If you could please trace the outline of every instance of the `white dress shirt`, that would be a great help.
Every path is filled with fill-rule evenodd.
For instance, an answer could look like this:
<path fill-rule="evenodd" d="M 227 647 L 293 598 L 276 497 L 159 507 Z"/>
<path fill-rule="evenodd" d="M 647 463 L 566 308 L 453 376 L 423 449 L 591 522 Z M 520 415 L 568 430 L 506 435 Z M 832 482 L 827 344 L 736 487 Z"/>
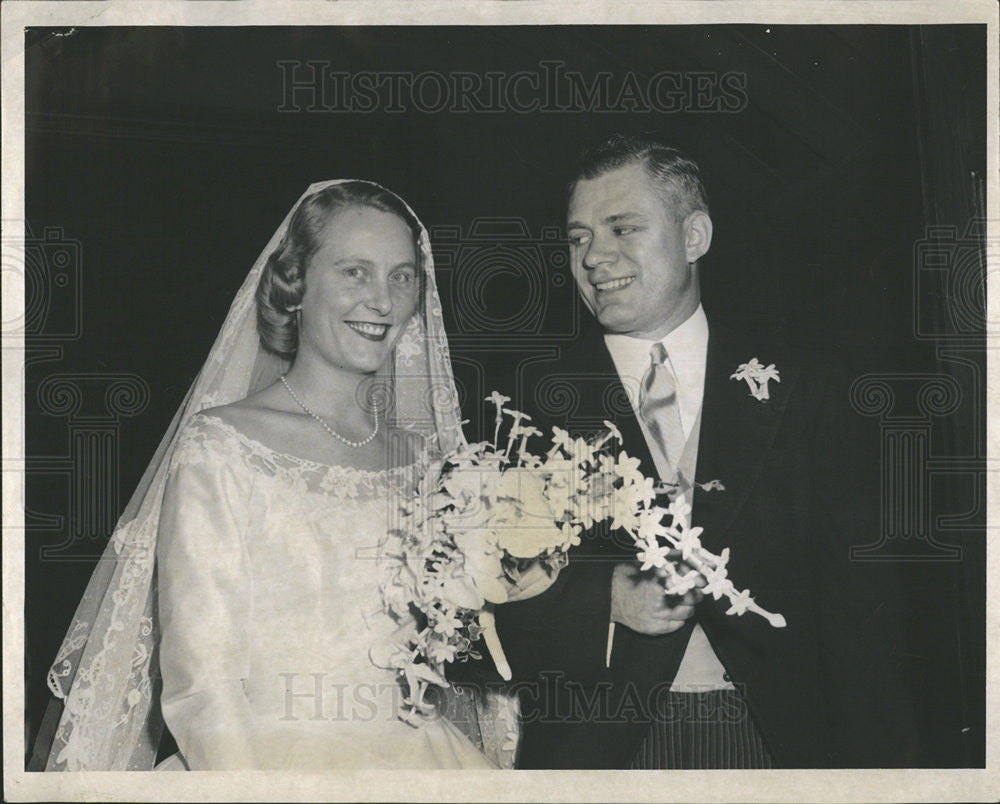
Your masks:
<path fill-rule="evenodd" d="M 708 339 L 708 321 L 700 304 L 690 317 L 660 340 L 667 353 L 667 362 L 674 376 L 681 422 L 686 440 L 690 437 L 701 410 L 704 392 Z M 639 412 L 639 395 L 642 379 L 650 365 L 650 351 L 654 342 L 616 334 L 606 334 L 605 342 L 613 360 L 661 478 L 671 478 L 673 473 Z M 700 624 L 696 623 L 676 676 L 671 686 L 672 691 L 699 691 L 733 687 Z M 609 633 L 608 656 L 610 661 L 613 623 Z"/>
<path fill-rule="evenodd" d="M 708 339 L 708 321 L 700 304 L 693 314 L 660 341 L 667 353 L 667 362 L 675 378 L 680 416 L 685 438 L 689 437 L 702 406 Z M 642 379 L 650 365 L 650 351 L 654 342 L 623 335 L 607 334 L 605 341 L 648 444 L 651 437 L 644 421 L 639 414 L 639 395 Z M 656 466 L 662 477 L 669 477 L 672 473 L 669 467 Z M 658 456 L 660 448 L 651 451 Z"/>

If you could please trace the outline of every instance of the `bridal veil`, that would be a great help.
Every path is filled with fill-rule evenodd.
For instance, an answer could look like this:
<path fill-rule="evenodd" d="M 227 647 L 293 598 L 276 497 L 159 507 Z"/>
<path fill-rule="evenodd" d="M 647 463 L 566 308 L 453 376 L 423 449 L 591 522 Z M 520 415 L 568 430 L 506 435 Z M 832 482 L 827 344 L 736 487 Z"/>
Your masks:
<path fill-rule="evenodd" d="M 255 290 L 268 257 L 279 244 L 298 205 L 315 192 L 348 179 L 312 184 L 290 211 L 257 260 L 239 290 L 209 355 L 179 408 L 116 527 L 92 577 L 47 678 L 50 690 L 63 705 L 45 766 L 46 770 L 152 770 L 164 725 L 158 706 L 159 686 L 155 551 L 159 516 L 169 463 L 181 428 L 198 411 L 238 400 L 275 381 L 288 365 L 261 346 L 256 323 Z M 444 452 L 461 443 L 460 413 L 426 228 L 421 226 L 419 249 L 425 280 L 418 310 L 403 333 L 384 372 L 377 377 L 381 405 L 396 425 L 414 429 L 436 440 L 436 448 Z M 489 706 L 480 700 L 478 719 L 466 705 L 459 725 L 495 763 L 510 728 L 511 702 L 494 698 Z"/>

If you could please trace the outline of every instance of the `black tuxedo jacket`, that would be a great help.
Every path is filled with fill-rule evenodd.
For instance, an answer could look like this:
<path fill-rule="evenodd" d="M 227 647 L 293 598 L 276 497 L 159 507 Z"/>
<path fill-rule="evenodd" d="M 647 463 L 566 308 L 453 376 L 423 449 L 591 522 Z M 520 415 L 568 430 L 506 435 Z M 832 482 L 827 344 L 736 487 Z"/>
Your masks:
<path fill-rule="evenodd" d="M 878 534 L 877 440 L 864 439 L 863 421 L 850 407 L 848 374 L 830 358 L 740 336 L 711 321 L 696 481 L 721 480 L 725 491 L 695 491 L 693 524 L 703 526 L 702 543 L 715 553 L 730 546 L 729 577 L 766 609 L 784 614 L 788 627 L 777 630 L 757 615 L 727 616 L 728 600 L 704 600 L 696 615 L 729 675 L 746 702 L 778 767 L 874 767 L 907 764 L 913 733 L 906 695 L 893 681 L 891 633 L 884 620 L 897 602 L 891 566 L 850 560 L 850 546 L 876 543 Z M 699 713 L 670 711 L 666 695 L 685 649 L 694 621 L 673 634 L 650 637 L 617 624 L 610 667 L 605 666 L 612 568 L 621 560 L 634 560 L 635 548 L 606 531 L 587 534 L 552 587 L 537 598 L 497 607 L 497 625 L 522 703 L 523 737 L 517 765 L 524 768 L 627 768 L 653 718 L 699 717 Z M 625 452 L 640 459 L 645 475 L 657 477 L 649 452 L 600 331 L 582 337 L 553 361 L 518 366 L 495 386 L 544 428 L 556 424 L 579 435 L 600 430 L 605 419 L 614 421 L 623 434 Z M 729 379 L 739 365 L 754 357 L 777 366 L 781 382 L 771 382 L 768 402 L 753 399 L 746 383 Z"/>

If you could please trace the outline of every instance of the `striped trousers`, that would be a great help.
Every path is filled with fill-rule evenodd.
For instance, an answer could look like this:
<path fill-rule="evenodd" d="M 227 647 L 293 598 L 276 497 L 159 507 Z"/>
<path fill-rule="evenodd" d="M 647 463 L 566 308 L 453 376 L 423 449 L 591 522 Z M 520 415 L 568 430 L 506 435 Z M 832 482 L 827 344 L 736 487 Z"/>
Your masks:
<path fill-rule="evenodd" d="M 660 710 L 658 718 L 647 733 L 631 765 L 632 769 L 746 769 L 775 767 L 743 699 L 735 689 L 720 689 L 708 691 L 686 693 L 668 692 L 666 711 Z"/>

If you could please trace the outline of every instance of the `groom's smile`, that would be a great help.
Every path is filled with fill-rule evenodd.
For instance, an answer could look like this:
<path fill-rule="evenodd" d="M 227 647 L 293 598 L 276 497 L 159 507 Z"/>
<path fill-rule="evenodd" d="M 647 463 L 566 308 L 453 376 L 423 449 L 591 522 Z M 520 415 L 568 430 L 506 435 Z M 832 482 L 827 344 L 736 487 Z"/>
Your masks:
<path fill-rule="evenodd" d="M 625 288 L 632 284 L 636 276 L 630 276 L 599 282 L 594 282 L 593 284 L 598 293 L 605 293 L 620 290 Z"/>

